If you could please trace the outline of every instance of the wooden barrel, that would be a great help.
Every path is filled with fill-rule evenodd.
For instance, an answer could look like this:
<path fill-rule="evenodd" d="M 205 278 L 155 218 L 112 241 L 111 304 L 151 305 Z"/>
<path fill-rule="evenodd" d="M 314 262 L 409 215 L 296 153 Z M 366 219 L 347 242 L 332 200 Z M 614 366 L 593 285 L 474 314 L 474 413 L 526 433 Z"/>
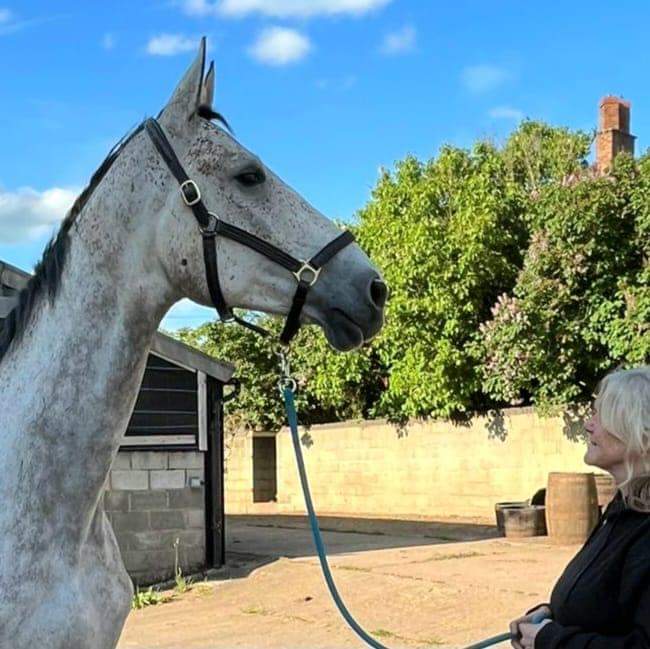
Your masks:
<path fill-rule="evenodd" d="M 599 514 L 596 482 L 593 473 L 572 473 L 555 472 L 549 473 L 546 497 L 546 520 L 549 537 L 554 542 L 560 544 L 584 543 L 598 521 Z"/>
<path fill-rule="evenodd" d="M 495 505 L 495 511 L 497 528 L 501 536 L 505 536 L 504 509 L 521 509 L 529 505 L 527 501 L 506 501 L 504 502 L 500 502 Z"/>
<path fill-rule="evenodd" d="M 601 511 L 604 511 L 608 504 L 609 504 L 616 494 L 617 489 L 615 481 L 613 476 L 609 474 L 594 474 L 597 492 L 598 504 Z"/>
<path fill-rule="evenodd" d="M 512 538 L 519 538 L 546 535 L 545 510 L 545 506 L 533 505 L 529 505 L 519 508 L 503 509 L 505 536 Z"/>

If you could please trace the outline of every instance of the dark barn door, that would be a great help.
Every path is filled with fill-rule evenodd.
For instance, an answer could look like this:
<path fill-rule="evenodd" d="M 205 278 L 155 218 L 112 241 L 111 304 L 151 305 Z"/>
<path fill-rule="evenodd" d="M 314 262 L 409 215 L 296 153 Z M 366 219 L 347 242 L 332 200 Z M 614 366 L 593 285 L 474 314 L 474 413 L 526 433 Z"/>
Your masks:
<path fill-rule="evenodd" d="M 253 438 L 253 502 L 269 502 L 276 501 L 277 497 L 277 480 L 276 476 L 277 472 L 276 461 L 276 440 L 275 436 L 259 436 Z"/>

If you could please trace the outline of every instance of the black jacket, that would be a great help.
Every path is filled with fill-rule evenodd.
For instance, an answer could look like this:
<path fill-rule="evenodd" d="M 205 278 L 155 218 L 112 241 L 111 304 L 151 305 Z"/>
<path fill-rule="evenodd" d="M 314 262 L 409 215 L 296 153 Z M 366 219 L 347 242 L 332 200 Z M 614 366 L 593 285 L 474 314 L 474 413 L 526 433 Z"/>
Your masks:
<path fill-rule="evenodd" d="M 650 649 L 650 515 L 626 509 L 619 491 L 585 544 L 567 566 L 552 591 L 550 604 L 553 620 L 540 629 L 535 640 L 535 649 Z"/>

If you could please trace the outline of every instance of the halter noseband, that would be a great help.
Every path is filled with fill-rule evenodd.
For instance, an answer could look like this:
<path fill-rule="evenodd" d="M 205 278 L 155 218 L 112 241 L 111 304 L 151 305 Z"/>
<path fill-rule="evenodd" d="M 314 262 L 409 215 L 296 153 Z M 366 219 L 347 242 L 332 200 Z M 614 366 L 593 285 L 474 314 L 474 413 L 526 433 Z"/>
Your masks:
<path fill-rule="evenodd" d="M 199 188 L 195 181 L 189 178 L 157 120 L 149 117 L 145 122 L 144 126 L 155 147 L 171 172 L 179 183 L 181 195 L 186 205 L 190 207 L 197 221 L 203 240 L 203 249 L 207 283 L 211 299 L 222 321 L 234 321 L 260 334 L 269 335 L 268 331 L 237 316 L 227 304 L 220 286 L 216 253 L 216 237 L 220 235 L 247 246 L 287 269 L 296 277 L 298 284 L 280 339 L 281 344 L 288 344 L 300 329 L 299 318 L 310 288 L 315 284 L 324 265 L 346 246 L 354 241 L 354 235 L 346 230 L 326 245 L 308 261 L 297 259 L 271 244 L 244 230 L 223 221 L 214 213 L 208 211 L 203 202 Z"/>

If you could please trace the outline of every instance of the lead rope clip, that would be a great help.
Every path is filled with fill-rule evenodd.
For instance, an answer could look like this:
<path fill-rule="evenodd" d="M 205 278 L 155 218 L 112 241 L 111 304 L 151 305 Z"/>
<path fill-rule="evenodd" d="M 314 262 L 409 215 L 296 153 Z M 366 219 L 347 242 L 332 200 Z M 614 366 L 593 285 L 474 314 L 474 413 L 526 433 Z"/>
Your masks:
<path fill-rule="evenodd" d="M 278 382 L 278 388 L 281 394 L 284 394 L 285 389 L 288 389 L 295 394 L 297 386 L 296 380 L 292 377 L 288 355 L 284 348 L 280 347 L 275 352 L 279 358 L 280 378 Z"/>

